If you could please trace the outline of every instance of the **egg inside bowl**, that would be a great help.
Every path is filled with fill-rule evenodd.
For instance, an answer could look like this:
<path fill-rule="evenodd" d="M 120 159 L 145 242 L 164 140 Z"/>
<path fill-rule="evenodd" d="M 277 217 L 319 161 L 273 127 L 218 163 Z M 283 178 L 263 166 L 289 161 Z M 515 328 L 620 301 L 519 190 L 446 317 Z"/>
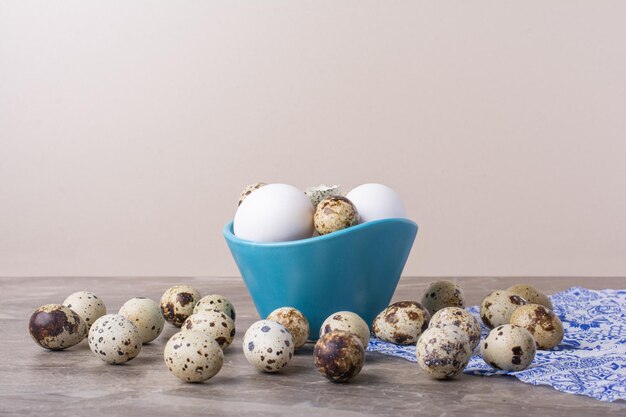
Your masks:
<path fill-rule="evenodd" d="M 377 314 L 388 306 L 397 285 L 413 244 L 418 229 L 417 224 L 410 220 L 401 218 L 390 218 L 367 222 L 329 234 L 300 240 L 276 243 L 261 243 L 244 240 L 233 235 L 233 221 L 226 224 L 223 231 L 226 241 L 260 316 L 264 318 L 276 308 L 288 306 L 296 308 L 306 315 L 310 325 L 310 340 L 318 339 L 320 326 L 329 315 L 338 311 L 351 311 L 357 313 L 370 325 Z"/>

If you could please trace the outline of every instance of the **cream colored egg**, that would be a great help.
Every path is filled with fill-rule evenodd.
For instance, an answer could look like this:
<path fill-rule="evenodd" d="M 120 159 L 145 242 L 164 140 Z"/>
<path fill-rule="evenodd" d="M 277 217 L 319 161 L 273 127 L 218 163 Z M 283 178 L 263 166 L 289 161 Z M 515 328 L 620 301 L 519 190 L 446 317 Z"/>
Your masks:
<path fill-rule="evenodd" d="M 210 337 L 203 333 L 194 331 L 182 331 L 172 336 L 168 341 L 164 350 L 164 357 L 165 363 L 168 368 L 175 376 L 184 381 L 191 382 L 200 382 L 208 380 L 217 374 L 221 369 L 223 365 L 223 353 L 217 342 Z"/>
<path fill-rule="evenodd" d="M 460 287 L 451 281 L 441 280 L 429 284 L 429 285 L 424 291 L 421 301 L 421 303 L 429 312 L 432 315 L 441 309 L 448 307 L 459 307 L 463 308 L 465 305 L 464 295 Z"/>
<path fill-rule="evenodd" d="M 236 332 L 234 323 L 232 319 L 222 312 L 218 311 L 203 311 L 189 316 L 182 325 L 181 329 L 185 331 L 188 330 L 202 332 L 214 339 L 223 350 L 227 348 L 232 342 Z"/>
<path fill-rule="evenodd" d="M 384 310 L 374 319 L 372 329 L 375 336 L 380 339 L 392 343 L 401 345 L 412 344 L 416 342 L 423 331 L 427 329 L 429 323 L 430 315 L 426 309 L 419 303 L 412 301 L 401 301 L 390 305 Z"/>
<path fill-rule="evenodd" d="M 484 298 L 480 306 L 480 313 L 481 319 L 486 326 L 490 328 L 497 327 L 504 324 L 508 324 L 511 316 L 516 309 L 521 306 L 526 304 L 525 300 L 519 296 L 508 291 L 503 290 L 501 291 L 494 291 Z"/>
<path fill-rule="evenodd" d="M 63 302 L 63 304 L 78 314 L 85 322 L 88 328 L 100 317 L 106 314 L 106 307 L 101 298 L 98 297 L 91 292 L 85 291 L 79 291 L 68 296 Z"/>
<path fill-rule="evenodd" d="M 188 285 L 181 284 L 172 287 L 165 291 L 160 301 L 160 305 L 162 313 L 166 321 L 177 327 L 181 327 L 182 323 L 192 314 L 197 303 L 201 297 L 200 293 L 194 288 Z"/>
<path fill-rule="evenodd" d="M 467 365 L 470 359 L 472 350 L 466 333 L 456 326 L 447 326 L 443 327 L 431 327 L 422 333 L 416 345 L 416 355 L 418 366 L 427 374 L 431 377 L 437 379 L 449 379 L 462 372 Z"/>
<path fill-rule="evenodd" d="M 131 321 L 137 328 L 143 343 L 149 343 L 158 337 L 163 330 L 165 321 L 159 306 L 156 302 L 150 299 L 141 297 L 137 297 L 126 301 L 120 309 L 118 313 Z"/>
<path fill-rule="evenodd" d="M 307 319 L 302 312 L 292 307 L 281 307 L 271 312 L 265 319 L 275 321 L 286 327 L 291 334 L 294 340 L 294 346 L 295 350 L 300 349 L 306 342 L 309 336 L 309 324 Z"/>
<path fill-rule="evenodd" d="M 272 373 L 278 371 L 287 365 L 292 359 L 294 352 L 294 342 L 291 334 L 286 327 L 277 322 L 269 320 L 261 320 L 254 323 L 246 332 L 243 339 L 243 352 L 248 362 L 260 371 Z"/>
<path fill-rule="evenodd" d="M 533 336 L 535 340 L 537 349 L 550 349 L 558 345 L 562 340 L 564 336 L 564 331 L 562 323 L 560 319 L 554 312 L 542 305 L 536 304 L 527 304 L 516 309 L 513 313 L 510 320 L 510 324 L 514 325 L 518 325 L 528 330 Z"/>
<path fill-rule="evenodd" d="M 211 311 L 216 310 L 224 313 L 228 316 L 234 321 L 236 317 L 236 312 L 234 307 L 232 303 L 225 297 L 219 294 L 211 294 L 201 298 L 196 305 L 193 311 L 193 315 L 194 314 L 204 311 Z"/>
<path fill-rule="evenodd" d="M 548 297 L 534 287 L 526 284 L 515 284 L 506 290 L 520 296 L 530 304 L 537 304 L 542 305 L 546 307 L 551 310 L 553 310 L 553 306 L 552 303 Z"/>
<path fill-rule="evenodd" d="M 515 325 L 506 324 L 494 328 L 485 339 L 481 346 L 481 353 L 484 361 L 488 364 L 497 369 L 512 371 L 520 371 L 527 368 L 531 364 L 536 352 L 536 346 L 533 337 L 529 331 L 522 327 Z"/>
<path fill-rule="evenodd" d="M 480 324 L 472 314 L 462 308 L 456 307 L 446 307 L 436 312 L 431 318 L 429 323 L 429 327 L 437 327 L 439 328 L 451 325 L 459 327 L 468 337 L 472 351 L 473 351 L 480 342 L 481 332 Z"/>
<path fill-rule="evenodd" d="M 117 314 L 108 314 L 96 320 L 89 331 L 88 340 L 91 351 L 102 360 L 108 363 L 114 364 L 118 364 L 126 362 L 136 357 L 141 350 L 142 342 L 139 331 L 135 325 L 124 316 Z"/>
<path fill-rule="evenodd" d="M 357 336 L 365 347 L 368 347 L 370 336 L 370 330 L 368 325 L 358 314 L 348 311 L 339 311 L 329 316 L 323 323 L 320 329 L 320 336 L 321 336 L 334 330 L 341 330 L 349 332 Z"/>
<path fill-rule="evenodd" d="M 349 192 L 346 196 L 356 207 L 359 214 L 360 223 L 381 219 L 390 218 L 406 218 L 406 210 L 403 202 L 398 193 L 389 187 L 381 184 L 370 183 L 358 186 Z"/>

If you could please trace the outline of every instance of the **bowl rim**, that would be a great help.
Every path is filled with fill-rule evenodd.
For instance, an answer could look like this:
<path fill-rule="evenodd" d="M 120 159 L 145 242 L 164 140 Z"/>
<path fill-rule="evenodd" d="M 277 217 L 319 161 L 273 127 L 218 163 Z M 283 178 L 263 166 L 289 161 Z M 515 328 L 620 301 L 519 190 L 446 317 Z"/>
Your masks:
<path fill-rule="evenodd" d="M 414 227 L 417 231 L 418 225 L 413 221 L 406 218 L 385 218 L 366 222 L 334 232 L 324 235 L 315 236 L 307 238 L 282 242 L 257 242 L 238 238 L 234 234 L 233 229 L 234 219 L 227 222 L 223 229 L 224 237 L 231 242 L 252 247 L 278 247 L 301 246 L 309 245 L 340 238 L 348 234 L 351 234 L 383 224 L 403 224 L 407 226 Z"/>

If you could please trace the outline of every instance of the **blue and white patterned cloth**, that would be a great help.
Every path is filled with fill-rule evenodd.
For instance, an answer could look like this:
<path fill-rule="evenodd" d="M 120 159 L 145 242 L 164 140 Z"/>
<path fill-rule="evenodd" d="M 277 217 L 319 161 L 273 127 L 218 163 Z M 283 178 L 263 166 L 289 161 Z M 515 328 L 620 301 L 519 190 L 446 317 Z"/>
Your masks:
<path fill-rule="evenodd" d="M 477 375 L 512 375 L 524 382 L 536 385 L 549 385 L 562 392 L 586 395 L 602 401 L 626 400 L 626 290 L 604 290 L 598 291 L 575 287 L 551 296 L 555 312 L 563 322 L 565 336 L 560 345 L 548 351 L 538 350 L 535 359 L 529 368 L 518 372 L 496 371 L 482 360 L 478 346 L 464 372 Z M 367 350 L 404 358 L 415 362 L 415 345 L 399 346 L 372 338 Z M 480 321 L 478 306 L 467 308 Z M 482 335 L 483 339 L 488 333 L 488 329 L 481 323 Z"/>

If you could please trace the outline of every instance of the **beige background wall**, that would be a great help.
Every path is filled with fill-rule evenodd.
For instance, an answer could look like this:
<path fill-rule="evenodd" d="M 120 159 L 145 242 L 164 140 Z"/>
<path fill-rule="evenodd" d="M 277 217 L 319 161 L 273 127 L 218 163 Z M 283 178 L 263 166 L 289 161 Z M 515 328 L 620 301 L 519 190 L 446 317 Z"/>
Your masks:
<path fill-rule="evenodd" d="M 442 1 L 426 2 L 400 1 L 107 1 L 5 1 L 0 2 L 0 275 L 98 274 L 181 275 L 237 274 L 220 232 L 223 225 L 234 213 L 239 190 L 250 181 L 284 182 L 303 187 L 324 182 L 352 187 L 364 182 L 383 182 L 398 190 L 421 228 L 405 273 L 424 275 L 626 275 L 626 1 Z"/>

